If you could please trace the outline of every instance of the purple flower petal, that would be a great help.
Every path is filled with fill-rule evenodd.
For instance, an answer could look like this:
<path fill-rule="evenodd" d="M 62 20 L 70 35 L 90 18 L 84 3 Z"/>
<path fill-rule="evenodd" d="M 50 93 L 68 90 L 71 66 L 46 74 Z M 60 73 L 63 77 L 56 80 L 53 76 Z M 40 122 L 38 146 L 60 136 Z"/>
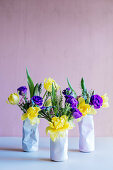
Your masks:
<path fill-rule="evenodd" d="M 19 91 L 19 95 L 23 95 L 22 96 L 27 93 L 27 90 L 26 86 L 22 86 L 18 88 L 17 91 L 18 93 Z"/>
<path fill-rule="evenodd" d="M 99 109 L 101 107 L 103 103 L 103 99 L 98 95 L 93 95 L 92 97 L 91 95 L 90 101 L 90 105 L 94 105 L 94 107 L 95 109 Z"/>
<path fill-rule="evenodd" d="M 82 117 L 82 113 L 76 108 L 72 108 L 72 113 L 74 118 L 77 119 L 81 117 Z"/>
<path fill-rule="evenodd" d="M 74 97 L 69 95 L 70 96 L 65 96 L 66 100 L 66 103 L 69 103 L 71 107 L 77 107 L 78 103 L 78 102 Z"/>
<path fill-rule="evenodd" d="M 33 96 L 31 99 L 36 105 L 41 106 L 43 103 L 43 101 L 42 97 L 38 96 Z"/>

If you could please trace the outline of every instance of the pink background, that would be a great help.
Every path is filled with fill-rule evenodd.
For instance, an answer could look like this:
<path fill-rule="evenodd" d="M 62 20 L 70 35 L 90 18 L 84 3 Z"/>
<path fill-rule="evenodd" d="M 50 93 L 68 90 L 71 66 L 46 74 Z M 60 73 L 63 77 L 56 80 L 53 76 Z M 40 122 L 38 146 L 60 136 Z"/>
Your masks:
<path fill-rule="evenodd" d="M 113 106 L 111 101 L 113 100 L 113 0 L 0 0 L 0 92 L 0 136 L 21 136 L 22 132 L 22 125 L 21 116 L 22 112 L 15 106 L 7 105 L 5 102 L 10 93 L 16 92 L 17 88 L 22 85 L 27 85 L 25 70 L 27 66 L 31 76 L 35 83 L 43 81 L 45 77 L 49 77 L 50 76 L 55 79 L 58 84 L 63 88 L 67 88 L 66 78 L 68 77 L 74 89 L 79 93 L 80 81 L 81 77 L 84 76 L 88 88 L 95 89 L 98 94 L 102 95 L 106 92 L 108 93 L 110 101 L 110 107 L 107 109 L 100 110 L 94 119 L 95 123 L 95 132 L 96 136 L 113 136 Z M 41 136 L 45 136 L 45 129 L 48 124 L 46 121 L 42 120 L 39 127 Z M 74 136 L 78 135 L 78 128 L 77 125 L 73 130 L 69 132 L 70 136 Z"/>

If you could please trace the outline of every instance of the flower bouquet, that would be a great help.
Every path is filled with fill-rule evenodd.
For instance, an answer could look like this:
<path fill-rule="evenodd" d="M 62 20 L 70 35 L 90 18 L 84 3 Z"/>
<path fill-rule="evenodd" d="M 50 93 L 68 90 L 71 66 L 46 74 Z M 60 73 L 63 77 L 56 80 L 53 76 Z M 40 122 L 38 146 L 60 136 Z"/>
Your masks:
<path fill-rule="evenodd" d="M 94 115 L 96 114 L 96 110 L 102 108 L 102 107 L 104 108 L 109 106 L 108 101 L 107 93 L 102 96 L 97 95 L 93 90 L 89 91 L 86 88 L 85 83 L 83 77 L 81 80 L 81 84 L 82 94 L 79 96 L 78 97 L 70 84 L 68 78 L 67 80 L 69 87 L 63 92 L 65 96 L 66 100 L 65 102 L 70 103 L 70 107 L 72 108 L 73 116 L 78 120 L 79 130 L 79 136 L 80 134 L 79 141 L 79 150 L 83 152 L 89 152 L 94 151 L 95 147 L 94 127 L 93 116 Z"/>
<path fill-rule="evenodd" d="M 45 103 L 44 101 L 46 107 L 42 110 L 39 113 L 39 117 L 44 118 L 49 121 L 49 125 L 46 129 L 46 133 L 48 134 L 49 132 L 50 136 L 50 156 L 51 160 L 56 161 L 63 161 L 68 159 L 68 153 L 67 155 L 68 149 L 68 130 L 73 128 L 73 118 L 70 106 L 67 102 L 63 108 L 63 98 L 61 90 L 60 89 L 60 93 L 58 96 L 58 89 L 56 85 L 57 84 L 53 82 L 51 87 L 51 91 L 49 91 L 49 98 Z M 49 106 L 47 106 L 47 105 L 49 99 Z M 48 91 L 48 88 L 47 89 Z"/>
<path fill-rule="evenodd" d="M 36 151 L 38 150 L 39 136 L 38 125 L 40 121 L 38 115 L 40 110 L 43 103 L 43 101 L 42 97 L 40 97 L 42 90 L 42 83 L 38 84 L 38 82 L 34 87 L 34 84 L 29 74 L 27 68 L 26 70 L 27 76 L 27 80 L 29 88 L 30 94 L 30 99 L 27 98 L 27 87 L 25 86 L 23 86 L 17 89 L 17 93 L 14 93 L 9 96 L 8 99 L 7 103 L 10 104 L 14 105 L 18 105 L 20 109 L 21 109 L 23 113 L 21 117 L 21 118 L 23 121 L 23 132 L 22 143 L 22 147 L 24 151 Z"/>

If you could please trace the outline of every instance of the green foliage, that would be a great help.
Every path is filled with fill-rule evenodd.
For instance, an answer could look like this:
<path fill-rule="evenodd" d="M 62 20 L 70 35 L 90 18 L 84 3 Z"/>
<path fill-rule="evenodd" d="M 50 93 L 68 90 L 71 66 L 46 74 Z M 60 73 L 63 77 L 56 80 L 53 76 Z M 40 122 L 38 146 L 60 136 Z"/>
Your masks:
<path fill-rule="evenodd" d="M 28 107 L 29 109 L 30 103 L 27 103 L 23 104 L 24 111 L 25 109 L 27 112 Z"/>
<path fill-rule="evenodd" d="M 69 87 L 71 90 L 73 94 L 73 98 L 74 96 L 76 99 L 77 95 L 76 92 L 75 92 L 70 83 L 67 77 L 67 82 Z"/>
<path fill-rule="evenodd" d="M 38 86 L 38 91 L 40 97 L 42 90 L 42 84 L 41 82 Z"/>
<path fill-rule="evenodd" d="M 39 84 L 37 83 L 34 88 L 33 96 L 40 96 L 42 91 L 42 83 Z"/>
<path fill-rule="evenodd" d="M 54 112 L 56 115 L 58 112 L 58 98 L 56 94 L 56 91 L 53 84 L 52 85 L 52 89 L 51 100 Z"/>
<path fill-rule="evenodd" d="M 34 88 L 33 96 L 38 96 L 39 95 L 38 88 L 39 87 L 38 83 L 37 83 Z"/>
<path fill-rule="evenodd" d="M 30 94 L 30 98 L 32 98 L 34 94 L 34 84 L 28 72 L 27 68 L 26 67 L 27 80 L 27 81 L 29 88 Z"/>
<path fill-rule="evenodd" d="M 63 110 L 64 114 L 68 116 L 70 113 L 70 105 L 71 104 L 67 103 L 66 102 L 65 107 Z"/>
<path fill-rule="evenodd" d="M 44 104 L 42 105 L 46 106 L 46 102 L 51 95 L 51 93 L 46 91 L 47 93 L 46 92 L 45 97 Z"/>
<path fill-rule="evenodd" d="M 94 93 L 94 91 L 88 92 L 85 84 L 84 78 L 82 78 L 81 81 L 82 95 L 84 97 L 86 104 L 89 104 L 90 102 L 90 98 Z"/>
<path fill-rule="evenodd" d="M 63 106 L 63 98 L 61 90 L 60 90 L 59 103 L 59 108 L 60 110 Z"/>
<path fill-rule="evenodd" d="M 51 122 L 53 116 L 62 117 L 60 116 L 64 115 L 68 116 L 68 120 L 70 120 L 72 118 L 72 114 L 70 104 L 66 103 L 65 104 L 64 108 L 63 105 L 63 98 L 61 90 L 60 91 L 60 95 L 57 94 L 57 90 L 55 88 L 53 84 L 52 85 L 52 91 L 51 93 L 47 93 L 43 96 L 45 96 L 44 107 L 46 103 L 46 102 L 49 97 L 51 97 L 51 100 L 52 106 L 47 107 L 39 112 L 39 116 L 40 118 L 44 118 L 49 121 Z"/>
<path fill-rule="evenodd" d="M 89 95 L 86 88 L 85 82 L 83 77 L 82 76 L 81 83 L 82 95 L 84 98 L 87 104 L 89 103 Z"/>
<path fill-rule="evenodd" d="M 81 83 L 81 87 L 84 92 L 88 91 L 87 90 L 85 84 L 84 78 L 82 76 Z"/>
<path fill-rule="evenodd" d="M 39 112 L 38 118 L 39 117 L 40 118 L 44 118 L 49 121 L 51 122 L 52 118 L 51 120 L 52 117 L 50 113 L 50 111 L 51 107 L 49 107 L 40 111 Z"/>

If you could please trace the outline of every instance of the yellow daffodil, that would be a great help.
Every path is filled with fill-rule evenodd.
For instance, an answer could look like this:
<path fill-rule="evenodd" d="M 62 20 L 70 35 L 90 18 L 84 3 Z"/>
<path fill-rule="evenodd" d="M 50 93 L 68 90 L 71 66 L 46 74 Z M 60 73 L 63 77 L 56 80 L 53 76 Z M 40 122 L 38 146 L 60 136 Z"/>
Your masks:
<path fill-rule="evenodd" d="M 47 107 L 52 106 L 52 104 L 51 99 L 49 99 L 45 102 L 44 106 Z"/>
<path fill-rule="evenodd" d="M 52 118 L 52 122 L 50 122 L 48 127 L 46 129 L 46 134 L 49 133 L 50 133 L 50 137 L 52 141 L 55 141 L 56 140 L 58 136 L 63 137 L 66 135 L 66 130 L 73 128 L 72 127 L 68 121 L 68 117 L 65 115 L 61 116 L 60 118 L 58 117 L 54 117 Z"/>
<path fill-rule="evenodd" d="M 109 98 L 108 98 L 107 94 L 103 94 L 105 95 L 101 96 L 103 100 L 103 102 L 102 107 L 106 108 L 109 107 L 109 103 L 108 102 Z"/>
<path fill-rule="evenodd" d="M 37 118 L 38 114 L 38 113 L 41 109 L 38 107 L 29 107 L 26 113 L 23 114 L 21 118 L 23 121 L 27 118 L 29 119 L 31 124 L 33 125 L 37 123 L 39 123 L 39 118 Z"/>
<path fill-rule="evenodd" d="M 47 78 L 49 79 L 45 78 L 44 83 L 44 87 L 48 92 L 52 92 L 52 83 L 54 85 L 55 89 L 59 90 L 58 89 L 60 88 L 55 81 L 56 80 L 51 79 L 53 78 Z"/>
<path fill-rule="evenodd" d="M 5 101 L 9 104 L 15 105 L 19 103 L 19 95 L 16 93 L 12 93 L 14 94 L 10 94 L 9 98 L 8 96 L 8 101 Z"/>
<path fill-rule="evenodd" d="M 78 99 L 79 103 L 79 107 L 78 108 L 80 112 L 81 112 L 83 116 L 86 116 L 88 114 L 96 114 L 96 110 L 90 106 L 90 105 L 85 103 L 85 99 L 81 97 Z"/>

